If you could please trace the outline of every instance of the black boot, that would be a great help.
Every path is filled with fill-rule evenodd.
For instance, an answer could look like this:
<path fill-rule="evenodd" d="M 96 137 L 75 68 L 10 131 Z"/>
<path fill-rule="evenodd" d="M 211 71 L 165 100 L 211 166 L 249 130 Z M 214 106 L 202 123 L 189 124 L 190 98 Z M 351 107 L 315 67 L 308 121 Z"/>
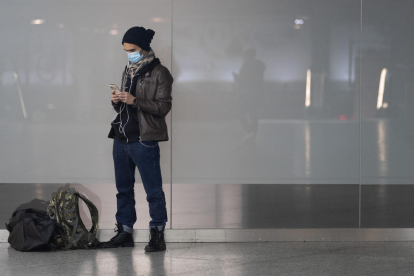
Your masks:
<path fill-rule="evenodd" d="M 114 232 L 119 232 L 107 242 L 104 242 L 102 246 L 103 248 L 107 248 L 128 247 L 134 247 L 134 243 L 132 233 L 125 232 L 122 225 L 123 224 L 115 223 L 116 227 L 115 226 Z"/>
<path fill-rule="evenodd" d="M 148 244 L 145 248 L 146 253 L 147 252 L 151 252 L 162 251 L 166 250 L 166 246 L 164 238 L 164 232 L 165 226 L 164 224 L 162 230 L 158 230 L 158 227 L 152 227 L 150 233 L 150 240 Z"/>

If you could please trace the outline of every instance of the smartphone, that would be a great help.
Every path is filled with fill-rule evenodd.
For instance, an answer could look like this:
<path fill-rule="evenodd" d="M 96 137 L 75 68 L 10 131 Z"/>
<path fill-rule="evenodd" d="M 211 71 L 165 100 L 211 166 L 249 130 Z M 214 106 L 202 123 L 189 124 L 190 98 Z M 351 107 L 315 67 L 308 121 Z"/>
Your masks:
<path fill-rule="evenodd" d="M 120 91 L 116 85 L 114 84 L 109 84 L 109 85 L 112 90 L 116 91 L 116 93 L 120 93 Z"/>

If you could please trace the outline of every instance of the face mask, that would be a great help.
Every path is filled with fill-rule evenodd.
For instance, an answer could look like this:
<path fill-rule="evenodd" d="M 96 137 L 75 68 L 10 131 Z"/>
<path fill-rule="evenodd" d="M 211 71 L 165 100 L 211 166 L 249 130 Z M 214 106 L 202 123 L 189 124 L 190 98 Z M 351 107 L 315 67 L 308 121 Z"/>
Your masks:
<path fill-rule="evenodd" d="M 136 63 L 142 59 L 143 55 L 140 54 L 139 51 L 135 51 L 137 52 L 128 53 L 128 58 L 132 63 Z"/>

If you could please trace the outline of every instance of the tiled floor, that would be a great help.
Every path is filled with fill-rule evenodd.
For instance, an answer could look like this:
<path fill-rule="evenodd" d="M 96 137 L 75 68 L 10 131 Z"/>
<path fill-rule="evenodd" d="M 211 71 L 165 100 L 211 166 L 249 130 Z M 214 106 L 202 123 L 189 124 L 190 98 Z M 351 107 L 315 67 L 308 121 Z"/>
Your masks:
<path fill-rule="evenodd" d="M 44 276 L 51 275 L 194 275 L 200 276 L 205 275 L 316 275 L 320 276 L 325 275 L 413 275 L 414 265 L 414 242 L 276 242 L 272 243 L 167 243 L 167 250 L 163 252 L 148 253 L 144 252 L 145 243 L 136 243 L 134 248 L 125 248 L 90 250 L 46 252 L 19 252 L 9 247 L 7 243 L 0 243 L 0 272 L 1 276 L 40 275 Z"/>

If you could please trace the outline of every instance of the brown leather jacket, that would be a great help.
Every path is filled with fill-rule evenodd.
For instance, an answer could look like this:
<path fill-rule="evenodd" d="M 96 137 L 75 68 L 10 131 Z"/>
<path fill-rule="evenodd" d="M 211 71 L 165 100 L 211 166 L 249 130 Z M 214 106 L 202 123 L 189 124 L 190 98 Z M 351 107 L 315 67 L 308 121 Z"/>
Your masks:
<path fill-rule="evenodd" d="M 171 104 L 172 99 L 171 95 L 172 89 L 173 78 L 169 71 L 166 67 L 159 63 L 154 67 L 148 71 L 138 76 L 135 96 L 136 94 L 137 101 L 133 106 L 137 108 L 140 134 L 140 141 L 169 141 L 167 125 L 165 119 L 165 117 L 171 109 L 172 103 Z M 114 131 L 112 127 L 107 138 L 114 138 Z M 113 108 L 119 113 L 120 109 L 120 105 L 113 105 Z M 124 91 L 123 82 L 122 83 L 120 91 Z M 125 70 L 122 75 L 122 81 L 124 78 Z"/>

